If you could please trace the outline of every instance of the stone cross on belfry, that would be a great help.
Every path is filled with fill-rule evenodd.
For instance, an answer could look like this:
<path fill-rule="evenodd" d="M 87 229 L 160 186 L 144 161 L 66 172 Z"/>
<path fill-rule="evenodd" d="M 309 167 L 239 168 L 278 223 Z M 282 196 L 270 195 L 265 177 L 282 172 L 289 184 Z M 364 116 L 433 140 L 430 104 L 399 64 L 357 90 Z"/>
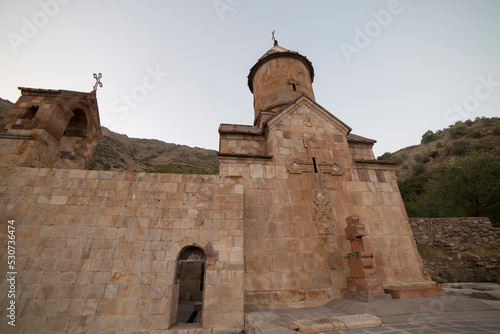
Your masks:
<path fill-rule="evenodd" d="M 98 86 L 101 87 L 103 87 L 103 85 L 100 80 L 102 77 L 102 73 L 97 73 L 99 74 L 93 73 L 93 76 L 95 80 L 96 78 L 96 82 L 93 88 L 93 91 L 96 91 Z"/>

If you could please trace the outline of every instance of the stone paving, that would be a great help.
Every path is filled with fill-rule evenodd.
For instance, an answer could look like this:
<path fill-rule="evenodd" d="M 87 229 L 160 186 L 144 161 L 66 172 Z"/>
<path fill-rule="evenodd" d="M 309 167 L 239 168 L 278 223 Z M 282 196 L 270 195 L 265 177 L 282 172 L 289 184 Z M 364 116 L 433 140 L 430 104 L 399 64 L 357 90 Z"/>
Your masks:
<path fill-rule="evenodd" d="M 332 332 L 317 332 L 324 334 L 342 333 L 351 334 L 359 333 L 410 334 L 423 333 L 427 334 L 436 333 L 500 333 L 500 310 L 498 303 L 484 302 L 480 300 L 470 298 L 451 296 L 436 298 L 425 298 L 402 300 L 396 300 L 372 303 L 366 303 L 342 300 L 333 301 L 321 307 L 310 308 L 273 310 L 274 313 L 279 315 L 284 325 L 288 325 L 292 320 L 307 319 L 319 319 L 339 315 L 369 313 L 379 316 L 383 326 L 360 329 L 343 330 Z M 332 302 L 338 304 L 337 309 L 332 308 Z"/>

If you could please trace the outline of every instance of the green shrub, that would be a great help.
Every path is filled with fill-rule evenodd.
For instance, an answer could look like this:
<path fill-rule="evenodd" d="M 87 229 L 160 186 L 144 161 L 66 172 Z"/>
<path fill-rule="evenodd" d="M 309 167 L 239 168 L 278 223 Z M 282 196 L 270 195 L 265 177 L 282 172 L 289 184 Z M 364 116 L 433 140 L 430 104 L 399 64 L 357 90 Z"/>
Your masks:
<path fill-rule="evenodd" d="M 437 151 L 428 151 L 429 156 L 433 158 L 437 157 L 439 154 L 439 152 Z"/>
<path fill-rule="evenodd" d="M 418 164 L 419 163 L 423 164 L 429 162 L 430 160 L 429 156 L 428 156 L 424 154 L 425 155 L 419 155 L 415 156 L 415 160 Z"/>
<path fill-rule="evenodd" d="M 482 123 L 486 126 L 491 126 L 498 123 L 499 118 L 495 117 L 489 118 L 485 117 L 481 117 L 481 119 Z"/>
<path fill-rule="evenodd" d="M 467 126 L 471 126 L 473 123 L 473 121 L 469 119 L 464 122 Z"/>
<path fill-rule="evenodd" d="M 418 155 L 415 157 L 415 161 L 418 163 L 422 163 L 424 164 L 430 161 L 430 158 L 434 158 L 438 156 L 440 152 L 436 151 L 430 151 L 430 150 L 426 152 L 422 155 Z"/>
<path fill-rule="evenodd" d="M 429 130 L 422 135 L 421 143 L 423 144 L 431 142 L 436 140 L 440 137 L 439 136 L 438 134 L 433 132 L 432 130 Z"/>
<path fill-rule="evenodd" d="M 466 136 L 470 138 L 480 138 L 482 137 L 482 133 L 480 131 L 476 130 L 471 130 L 467 131 L 467 132 Z"/>
<path fill-rule="evenodd" d="M 500 127 L 497 127 L 493 129 L 492 134 L 495 135 L 500 135 Z"/>
<path fill-rule="evenodd" d="M 461 124 L 457 124 L 459 125 L 454 125 L 449 131 L 450 136 L 455 139 L 459 138 L 463 136 L 467 133 L 467 129 L 465 125 Z"/>
<path fill-rule="evenodd" d="M 454 142 L 453 141 L 450 152 L 452 155 L 465 155 L 473 151 L 474 151 L 474 147 L 470 140 L 459 140 Z"/>
<path fill-rule="evenodd" d="M 391 160 L 393 161 L 397 161 L 397 162 L 401 163 L 405 160 L 403 159 L 407 156 L 401 156 L 393 155 L 395 156 L 391 156 Z"/>
<path fill-rule="evenodd" d="M 443 146 L 444 145 L 440 142 L 439 141 L 436 145 L 436 148 L 442 148 Z"/>
<path fill-rule="evenodd" d="M 384 154 L 378 157 L 377 156 L 377 160 L 387 160 L 392 154 L 389 152 L 385 152 Z"/>
<path fill-rule="evenodd" d="M 412 169 L 413 169 L 413 175 L 417 176 L 425 172 L 425 167 L 421 162 L 420 164 L 419 162 L 415 164 Z"/>

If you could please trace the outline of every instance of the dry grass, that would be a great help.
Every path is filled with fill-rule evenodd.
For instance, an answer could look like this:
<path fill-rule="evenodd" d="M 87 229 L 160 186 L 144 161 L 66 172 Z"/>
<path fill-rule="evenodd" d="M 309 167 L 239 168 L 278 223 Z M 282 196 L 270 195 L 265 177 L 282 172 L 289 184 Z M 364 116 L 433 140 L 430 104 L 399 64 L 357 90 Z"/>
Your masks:
<path fill-rule="evenodd" d="M 445 259 L 450 256 L 450 251 L 444 248 L 432 246 L 420 246 L 422 245 L 418 246 L 418 250 L 423 260 L 429 261 L 432 260 L 441 260 Z"/>
<path fill-rule="evenodd" d="M 477 255 L 483 257 L 488 257 L 498 255 L 496 256 L 500 255 L 500 248 L 495 248 L 489 247 L 485 245 L 475 245 L 469 248 L 468 248 L 466 252 Z"/>

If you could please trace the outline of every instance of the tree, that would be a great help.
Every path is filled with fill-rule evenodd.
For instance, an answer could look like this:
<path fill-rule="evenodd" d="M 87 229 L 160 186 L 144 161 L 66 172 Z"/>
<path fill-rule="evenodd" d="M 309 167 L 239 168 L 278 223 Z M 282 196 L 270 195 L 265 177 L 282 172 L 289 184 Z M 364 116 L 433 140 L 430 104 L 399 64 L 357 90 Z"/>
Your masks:
<path fill-rule="evenodd" d="M 467 205 L 466 209 L 472 216 L 483 216 L 489 214 L 489 209 L 495 205 L 500 203 L 500 157 L 496 157 L 485 153 L 470 156 L 469 158 L 457 160 L 456 162 L 449 165 L 439 184 L 442 190 L 449 194 L 451 200 L 458 205 L 462 203 Z"/>
<path fill-rule="evenodd" d="M 435 217 L 484 216 L 489 217 L 493 224 L 498 226 L 500 222 L 500 157 L 483 153 L 471 155 L 456 161 L 445 167 L 427 172 L 400 182 L 399 186 L 409 217 Z"/>
<path fill-rule="evenodd" d="M 422 135 L 421 144 L 423 144 L 431 142 L 436 140 L 439 139 L 439 135 L 438 134 L 433 132 L 432 130 L 429 130 Z"/>

